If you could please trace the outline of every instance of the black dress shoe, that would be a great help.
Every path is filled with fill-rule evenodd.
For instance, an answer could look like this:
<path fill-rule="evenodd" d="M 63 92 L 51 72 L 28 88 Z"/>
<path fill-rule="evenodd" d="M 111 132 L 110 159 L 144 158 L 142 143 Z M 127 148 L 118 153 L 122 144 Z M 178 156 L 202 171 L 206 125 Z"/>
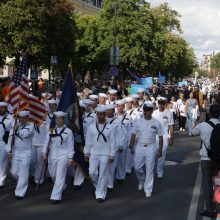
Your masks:
<path fill-rule="evenodd" d="M 199 213 L 202 217 L 203 216 L 213 218 L 215 218 L 217 214 L 216 212 L 208 211 L 206 210 Z"/>
<path fill-rule="evenodd" d="M 103 203 L 104 201 L 105 200 L 101 198 L 97 198 L 99 199 L 96 199 L 98 203 Z"/>
<path fill-rule="evenodd" d="M 123 185 L 124 184 L 124 180 L 122 179 L 118 179 L 118 181 L 117 181 L 119 185 Z"/>
<path fill-rule="evenodd" d="M 61 203 L 61 200 L 51 200 L 52 204 L 56 205 L 57 204 Z"/>
<path fill-rule="evenodd" d="M 82 189 L 81 186 L 77 185 L 75 185 L 72 187 L 76 190 L 81 190 Z"/>
<path fill-rule="evenodd" d="M 132 174 L 127 172 L 126 175 L 127 177 L 131 175 Z"/>
<path fill-rule="evenodd" d="M 111 192 L 115 189 L 111 188 L 107 188 L 108 193 L 109 192 Z"/>
<path fill-rule="evenodd" d="M 17 200 L 21 200 L 25 197 L 18 196 L 15 196 L 15 197 Z"/>

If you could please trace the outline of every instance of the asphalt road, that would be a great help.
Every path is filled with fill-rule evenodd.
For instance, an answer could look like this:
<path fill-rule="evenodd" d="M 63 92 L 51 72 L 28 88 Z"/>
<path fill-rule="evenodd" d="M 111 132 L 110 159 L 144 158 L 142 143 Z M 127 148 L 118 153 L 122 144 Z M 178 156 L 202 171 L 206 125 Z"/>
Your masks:
<path fill-rule="evenodd" d="M 167 164 L 173 164 L 168 161 L 173 161 L 178 164 L 172 165 L 166 165 L 165 170 L 164 179 L 155 179 L 154 191 L 151 198 L 145 198 L 144 192 L 137 191 L 137 180 L 134 174 L 128 177 L 124 185 L 117 185 L 114 191 L 108 194 L 107 200 L 102 204 L 97 203 L 91 192 L 92 186 L 90 182 L 84 183 L 82 190 L 78 191 L 69 186 L 64 194 L 62 203 L 58 205 L 52 205 L 49 200 L 52 187 L 52 183 L 47 183 L 36 192 L 33 185 L 29 186 L 27 197 L 21 201 L 17 201 L 14 196 L 14 184 L 0 191 L 0 219 L 3 220 L 44 220 L 49 219 L 58 220 L 62 219 L 89 220 L 93 219 L 100 220 L 140 220 L 144 219 L 151 220 L 187 220 L 192 198 L 198 171 L 199 159 L 199 138 L 195 137 L 188 137 L 186 133 L 177 132 L 175 136 L 174 146 L 170 147 L 167 156 Z"/>

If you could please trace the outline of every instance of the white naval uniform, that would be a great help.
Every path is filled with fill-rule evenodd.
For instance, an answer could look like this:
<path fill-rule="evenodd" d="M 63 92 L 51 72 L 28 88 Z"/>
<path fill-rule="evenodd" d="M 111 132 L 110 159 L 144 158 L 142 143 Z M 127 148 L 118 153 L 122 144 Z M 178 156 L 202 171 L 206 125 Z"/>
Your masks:
<path fill-rule="evenodd" d="M 48 147 L 50 148 L 48 159 L 48 167 L 50 175 L 54 182 L 54 184 L 50 199 L 53 200 L 61 200 L 62 198 L 62 193 L 65 188 L 66 172 L 67 174 L 68 165 L 68 161 L 73 158 L 74 154 L 74 145 L 73 134 L 71 130 L 64 125 L 63 127 L 54 129 L 52 134 L 48 135 L 47 136 L 45 143 L 42 150 L 43 155 L 47 154 Z M 50 140 L 50 135 L 52 135 L 51 139 L 50 146 L 48 146 Z"/>
<path fill-rule="evenodd" d="M 31 164 L 32 172 L 32 176 L 34 176 L 35 183 L 39 183 L 42 184 L 44 180 L 42 174 L 41 180 L 39 181 L 41 173 L 42 167 L 42 149 L 47 136 L 48 136 L 49 130 L 49 128 L 46 121 L 45 121 L 38 127 L 37 128 L 35 124 L 34 127 L 34 135 L 32 141 L 32 157 Z"/>
<path fill-rule="evenodd" d="M 32 146 L 32 138 L 34 134 L 34 128 L 33 124 L 28 124 L 22 128 L 20 124 L 19 127 L 15 133 L 15 139 L 14 146 L 11 146 L 12 139 L 13 133 L 13 129 L 10 130 L 10 134 L 8 143 L 6 149 L 7 153 L 10 153 L 12 150 L 12 162 L 11 173 L 13 177 L 17 180 L 17 185 L 15 191 L 15 196 L 17 196 L 24 197 L 26 193 L 28 185 L 29 172 L 31 160 Z"/>
<path fill-rule="evenodd" d="M 108 100 L 106 101 L 106 105 L 116 105 L 116 101 L 112 101 Z"/>
<path fill-rule="evenodd" d="M 120 119 L 115 117 L 111 118 L 106 117 L 106 121 L 112 126 L 115 134 L 115 154 L 113 163 L 110 164 L 109 169 L 108 184 L 108 188 L 114 189 L 113 188 L 114 186 L 115 172 L 118 162 L 118 157 L 119 153 L 118 150 L 122 147 L 126 140 L 125 134 L 124 134 L 122 126 L 121 121 Z"/>
<path fill-rule="evenodd" d="M 85 112 L 82 117 L 83 123 L 84 138 L 85 136 L 86 138 L 86 133 L 89 126 L 94 123 L 96 122 L 96 118 L 97 118 L 95 113 L 93 112 L 88 112 L 90 113 Z"/>
<path fill-rule="evenodd" d="M 130 174 L 132 171 L 133 165 L 134 161 L 133 163 L 133 158 L 134 156 L 130 153 L 130 149 L 127 150 L 126 166 L 126 173 Z M 130 124 L 130 127 L 133 127 L 133 125 L 137 120 L 141 118 L 141 114 L 138 110 L 137 112 L 137 109 L 133 109 L 125 111 L 131 116 L 132 120 L 132 124 Z M 132 129 L 129 130 L 132 131 Z"/>
<path fill-rule="evenodd" d="M 107 191 L 108 178 L 109 170 L 109 158 L 114 158 L 115 152 L 115 132 L 112 126 L 108 123 L 102 124 L 96 123 L 91 125 L 88 129 L 84 150 L 84 154 L 85 156 L 89 156 L 89 173 L 94 186 L 96 190 L 95 191 L 96 199 L 105 199 Z M 103 132 L 100 135 L 99 132 Z"/>
<path fill-rule="evenodd" d="M 153 186 L 154 176 L 155 158 L 157 149 L 156 142 L 156 136 L 162 136 L 163 134 L 163 129 L 161 123 L 157 120 L 152 118 L 151 120 L 147 120 L 143 118 L 142 118 L 138 120 L 137 120 L 133 128 L 132 133 L 136 135 L 137 143 L 135 147 L 134 162 L 134 167 L 135 171 L 139 184 L 145 185 L 144 186 L 144 190 L 146 194 L 146 195 L 150 196 L 152 192 Z M 145 164 L 145 168 L 146 174 L 144 171 L 143 165 L 144 166 Z"/>
<path fill-rule="evenodd" d="M 163 130 L 163 151 L 162 156 L 158 159 L 157 164 L 157 173 L 158 177 L 162 177 L 163 175 L 163 169 L 164 167 L 166 154 L 169 143 L 168 144 L 169 134 L 169 126 L 173 126 L 174 124 L 173 114 L 167 109 L 166 109 L 162 112 L 158 111 L 160 110 L 158 108 L 157 110 L 153 112 L 152 117 L 156 119 L 162 124 Z M 159 149 L 159 141 L 157 138 L 157 146 Z"/>
<path fill-rule="evenodd" d="M 11 115 L 7 115 L 7 114 L 3 116 L 0 116 L 0 186 L 4 186 L 5 184 L 6 175 L 7 169 L 7 157 L 6 148 L 6 144 L 3 139 L 3 137 L 5 133 L 5 131 L 9 132 L 12 127 L 13 121 L 13 119 Z"/>
<path fill-rule="evenodd" d="M 116 179 L 121 180 L 125 180 L 126 174 L 126 163 L 128 147 L 128 144 L 130 140 L 132 127 L 132 119 L 130 115 L 126 113 L 123 114 L 125 115 L 117 115 L 117 116 L 120 120 L 122 125 L 122 129 L 125 137 L 124 141 L 125 140 L 122 147 L 123 151 L 124 152 L 120 152 L 118 158 L 118 163 L 116 173 Z"/>
<path fill-rule="evenodd" d="M 55 114 L 51 113 L 48 112 L 46 119 L 46 121 L 49 128 L 51 123 L 51 122 L 54 116 L 54 115 Z"/>

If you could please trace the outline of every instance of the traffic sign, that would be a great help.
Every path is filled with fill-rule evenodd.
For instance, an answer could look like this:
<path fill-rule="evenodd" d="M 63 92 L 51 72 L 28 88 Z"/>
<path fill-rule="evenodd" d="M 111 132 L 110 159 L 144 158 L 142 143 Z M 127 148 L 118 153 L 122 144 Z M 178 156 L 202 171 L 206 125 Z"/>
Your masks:
<path fill-rule="evenodd" d="M 110 75 L 113 76 L 117 76 L 118 74 L 118 68 L 116 66 L 112 66 L 109 71 Z"/>
<path fill-rule="evenodd" d="M 51 65 L 57 65 L 58 63 L 58 57 L 56 56 L 51 56 Z"/>
<path fill-rule="evenodd" d="M 119 65 L 119 48 L 115 46 L 113 46 L 112 48 L 111 46 L 110 57 L 110 65 L 115 66 Z"/>

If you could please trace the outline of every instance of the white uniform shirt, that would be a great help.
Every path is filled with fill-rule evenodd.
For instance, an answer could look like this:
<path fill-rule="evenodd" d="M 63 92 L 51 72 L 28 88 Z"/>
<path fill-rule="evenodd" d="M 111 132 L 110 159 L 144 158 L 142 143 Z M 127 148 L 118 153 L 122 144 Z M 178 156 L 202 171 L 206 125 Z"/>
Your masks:
<path fill-rule="evenodd" d="M 180 116 L 187 117 L 186 106 L 183 104 L 182 103 L 179 107 Z"/>
<path fill-rule="evenodd" d="M 52 113 L 48 113 L 46 118 L 46 122 L 49 127 L 50 127 L 51 122 L 53 117 L 54 117 L 54 114 Z"/>
<path fill-rule="evenodd" d="M 153 118 L 151 120 L 147 120 L 143 118 L 137 120 L 133 127 L 132 133 L 136 135 L 137 141 L 137 147 L 140 146 L 152 144 L 156 142 L 156 136 L 162 136 L 163 134 L 163 129 L 161 123 L 157 120 Z"/>
<path fill-rule="evenodd" d="M 122 147 L 126 140 L 125 138 L 126 138 L 124 133 L 123 130 L 122 125 L 120 119 L 115 117 L 111 118 L 106 117 L 106 122 L 107 122 L 112 126 L 115 133 L 115 140 L 116 148 L 118 149 Z"/>
<path fill-rule="evenodd" d="M 5 148 L 5 143 L 3 139 L 4 133 L 5 135 L 5 130 L 7 131 L 11 131 L 9 130 L 11 129 L 13 125 L 13 121 L 14 121 L 11 115 L 7 115 L 7 114 L 3 116 L 0 116 L 0 148 Z M 4 121 L 3 120 L 4 118 Z M 4 123 L 4 126 L 3 124 Z M 5 129 L 4 128 L 5 126 Z"/>
<path fill-rule="evenodd" d="M 156 119 L 162 124 L 163 130 L 164 135 L 163 136 L 164 142 L 166 138 L 167 140 L 168 138 L 169 131 L 169 126 L 175 125 L 174 124 L 173 114 L 167 109 L 166 109 L 162 112 L 159 111 L 159 109 L 153 112 L 152 117 Z"/>
<path fill-rule="evenodd" d="M 84 150 L 84 154 L 88 156 L 91 155 L 101 156 L 105 156 L 114 157 L 116 148 L 114 147 L 116 146 L 115 141 L 115 133 L 114 129 L 110 124 L 106 122 L 106 124 L 101 124 L 95 123 L 90 125 L 87 132 L 85 145 Z M 102 134 L 99 134 L 99 132 L 99 131 L 102 132 Z M 98 126 L 98 131 L 96 126 Z M 105 136 L 106 142 L 104 139 Z M 104 138 L 103 136 L 104 134 Z"/>
<path fill-rule="evenodd" d="M 201 138 L 204 143 L 202 143 L 200 151 L 201 160 L 210 160 L 210 159 L 207 155 L 207 151 L 205 147 L 206 144 L 207 149 L 208 148 L 210 148 L 210 139 L 213 128 L 207 123 L 206 122 L 202 122 L 202 123 L 196 125 L 196 127 L 192 129 L 192 134 L 195 135 L 200 135 Z M 212 119 L 209 120 L 211 121 L 215 124 L 216 124 L 220 123 L 220 121 L 217 119 L 212 118 Z M 205 145 L 204 144 L 205 142 Z"/>
<path fill-rule="evenodd" d="M 61 159 L 65 157 L 67 157 L 70 159 L 72 159 L 74 155 L 74 140 L 72 131 L 68 128 L 64 126 L 60 128 L 55 128 L 52 133 L 52 135 L 56 134 L 56 130 L 58 135 L 60 134 L 61 134 L 62 137 L 62 139 L 60 136 L 52 137 L 51 140 L 50 146 L 48 146 L 50 140 L 50 135 L 51 133 L 48 134 L 42 150 L 42 152 L 45 156 L 47 154 L 48 148 L 50 149 L 49 156 L 50 159 Z M 61 133 L 61 132 L 64 128 L 64 131 Z"/>
<path fill-rule="evenodd" d="M 97 118 L 95 113 L 94 112 L 90 112 L 88 113 L 84 113 L 82 117 L 83 123 L 84 136 L 86 137 L 86 133 L 88 129 L 88 128 L 91 124 L 95 123 Z"/>
<path fill-rule="evenodd" d="M 125 150 L 128 146 L 129 140 L 130 142 L 131 133 L 133 126 L 132 119 L 130 115 L 126 113 L 123 114 L 125 115 L 117 115 L 117 118 L 119 118 L 121 122 L 124 135 L 125 135 L 125 141 L 123 145 L 123 146 Z"/>
<path fill-rule="evenodd" d="M 131 110 L 126 110 L 126 113 L 131 116 L 133 122 L 141 118 L 141 113 L 136 109 L 129 109 Z"/>
<path fill-rule="evenodd" d="M 39 126 L 37 128 L 35 124 L 34 127 L 34 133 L 32 141 L 32 145 L 38 147 L 43 147 L 45 141 L 47 136 L 48 136 L 49 132 L 49 126 L 48 126 L 46 121 L 45 121 Z"/>
<path fill-rule="evenodd" d="M 32 140 L 34 133 L 34 127 L 32 123 L 22 127 L 20 125 L 19 127 L 15 133 L 15 139 L 14 146 L 11 146 L 12 138 L 14 130 L 12 129 L 10 130 L 9 139 L 6 149 L 6 150 L 8 153 L 12 151 L 12 152 L 18 156 L 24 156 L 31 155 L 32 147 Z M 13 147 L 13 149 L 10 148 Z"/>

